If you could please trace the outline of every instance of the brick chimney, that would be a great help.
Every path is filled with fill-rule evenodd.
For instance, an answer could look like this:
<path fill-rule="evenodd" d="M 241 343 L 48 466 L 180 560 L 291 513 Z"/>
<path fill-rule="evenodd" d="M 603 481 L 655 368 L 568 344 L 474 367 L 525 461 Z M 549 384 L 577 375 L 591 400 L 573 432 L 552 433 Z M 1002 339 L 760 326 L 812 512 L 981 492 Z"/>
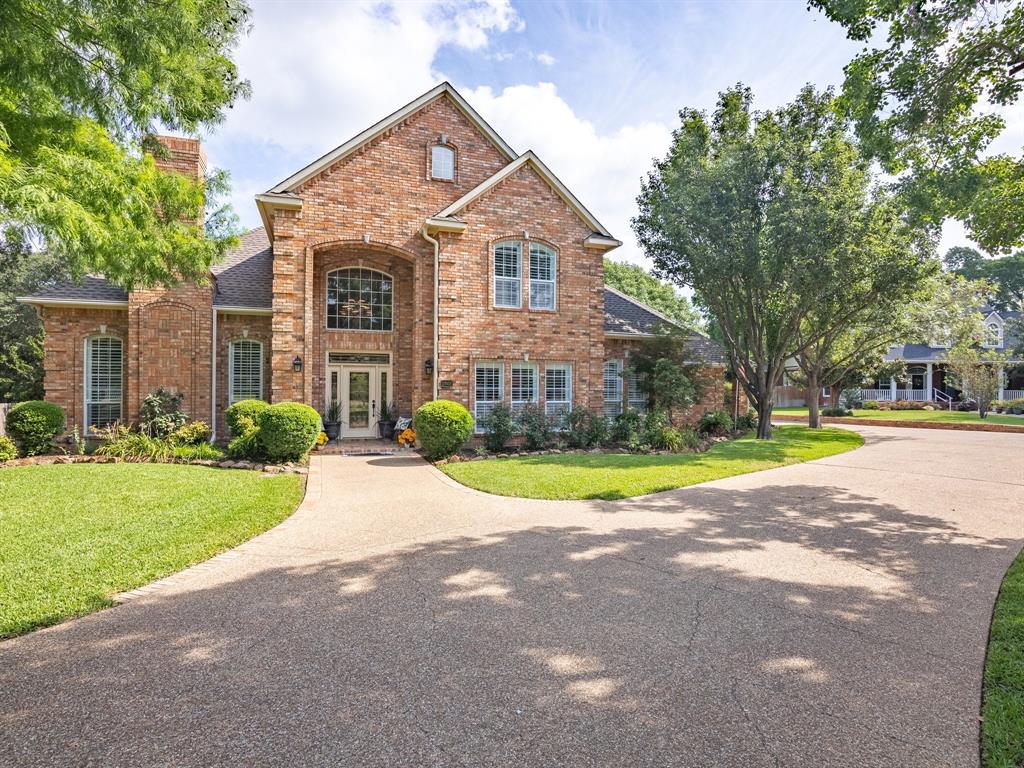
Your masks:
<path fill-rule="evenodd" d="M 206 156 L 198 139 L 168 136 L 154 136 L 156 140 L 170 152 L 167 156 L 154 158 L 158 167 L 162 170 L 179 172 L 200 180 L 205 177 L 207 166 Z"/>

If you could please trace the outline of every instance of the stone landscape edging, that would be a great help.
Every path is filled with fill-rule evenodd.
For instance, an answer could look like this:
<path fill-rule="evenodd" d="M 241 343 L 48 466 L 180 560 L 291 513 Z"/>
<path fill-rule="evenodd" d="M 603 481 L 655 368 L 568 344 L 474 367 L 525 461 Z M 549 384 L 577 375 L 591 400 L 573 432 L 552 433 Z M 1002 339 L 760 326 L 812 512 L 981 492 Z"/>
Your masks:
<path fill-rule="evenodd" d="M 928 429 L 1015 433 L 1024 434 L 1024 424 L 1019 427 L 1012 425 L 965 422 L 937 422 L 888 419 L 878 419 L 871 417 L 821 417 L 821 422 L 825 424 L 843 424 Z M 772 421 L 803 423 L 807 422 L 807 417 L 772 413 Z"/>
<path fill-rule="evenodd" d="M 168 464 L 201 466 L 228 469 L 240 469 L 264 472 L 270 474 L 287 473 L 306 474 L 306 467 L 293 464 L 264 464 L 246 461 L 226 459 L 222 460 L 202 459 L 163 461 L 127 461 L 119 457 L 92 454 L 80 455 L 54 455 L 50 454 L 12 459 L 0 463 L 0 468 L 40 465 L 90 463 L 135 464 Z"/>

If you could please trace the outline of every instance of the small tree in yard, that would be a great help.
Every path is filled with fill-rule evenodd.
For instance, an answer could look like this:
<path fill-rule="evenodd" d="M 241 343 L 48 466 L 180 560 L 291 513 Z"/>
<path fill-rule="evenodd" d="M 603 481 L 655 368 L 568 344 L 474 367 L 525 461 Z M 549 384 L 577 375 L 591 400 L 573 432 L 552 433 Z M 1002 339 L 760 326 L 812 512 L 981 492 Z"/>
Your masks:
<path fill-rule="evenodd" d="M 977 402 L 979 418 L 986 418 L 992 402 L 997 398 L 1002 374 L 1007 365 L 1007 355 L 993 350 L 979 351 L 975 346 L 961 345 L 949 351 L 948 366 L 958 389 L 966 396 Z"/>
<path fill-rule="evenodd" d="M 866 224 L 880 215 L 871 201 L 869 169 L 850 140 L 845 122 L 837 116 L 831 93 L 818 94 L 807 86 L 794 103 L 775 111 L 752 113 L 750 89 L 738 86 L 722 94 L 712 119 L 693 109 L 684 109 L 667 158 L 658 162 L 642 187 L 633 227 L 659 275 L 694 289 L 696 302 L 715 320 L 734 371 L 758 413 L 758 438 L 770 439 L 774 392 L 788 358 L 802 353 L 843 317 L 820 309 L 828 303 L 841 308 L 843 295 L 834 286 L 867 281 L 866 295 L 886 291 L 885 285 L 854 269 L 854 280 L 844 276 L 865 250 L 887 251 L 907 265 L 922 257 L 889 240 L 857 246 L 867 230 Z M 815 308 L 830 318 L 825 323 L 812 323 Z"/>
<path fill-rule="evenodd" d="M 699 399 L 699 388 L 695 379 L 695 366 L 686 363 L 689 338 L 687 332 L 673 326 L 665 326 L 654 338 L 646 340 L 630 360 L 629 371 L 637 375 L 638 388 L 646 395 L 654 409 L 665 413 L 671 425 L 673 410 L 686 410 Z"/>

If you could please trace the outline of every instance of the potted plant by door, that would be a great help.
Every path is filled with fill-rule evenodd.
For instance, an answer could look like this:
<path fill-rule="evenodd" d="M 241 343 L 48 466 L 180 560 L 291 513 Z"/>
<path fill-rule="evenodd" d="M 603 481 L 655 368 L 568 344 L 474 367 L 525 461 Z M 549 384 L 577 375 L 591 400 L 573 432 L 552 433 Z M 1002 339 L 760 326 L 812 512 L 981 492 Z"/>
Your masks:
<path fill-rule="evenodd" d="M 382 439 L 390 440 L 394 439 L 396 423 L 396 405 L 383 400 L 381 403 L 378 422 L 378 428 L 379 434 Z"/>
<path fill-rule="evenodd" d="M 335 440 L 339 437 L 341 417 L 341 408 L 340 403 L 336 400 L 332 400 L 329 405 L 323 420 L 324 422 L 324 430 L 329 440 Z"/>

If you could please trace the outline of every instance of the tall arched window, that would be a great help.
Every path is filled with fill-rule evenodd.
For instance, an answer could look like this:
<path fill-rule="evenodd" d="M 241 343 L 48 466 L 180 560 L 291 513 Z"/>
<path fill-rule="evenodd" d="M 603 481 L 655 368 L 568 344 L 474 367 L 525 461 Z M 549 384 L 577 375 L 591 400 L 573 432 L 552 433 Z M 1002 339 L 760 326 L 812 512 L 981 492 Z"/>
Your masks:
<path fill-rule="evenodd" d="M 1003 344 L 1003 328 L 998 322 L 990 322 L 986 324 L 985 333 L 984 346 L 988 348 L 1000 348 Z"/>
<path fill-rule="evenodd" d="M 86 339 L 85 360 L 85 433 L 108 427 L 122 418 L 123 368 L 123 344 L 120 338 L 108 336 L 97 336 Z"/>
<path fill-rule="evenodd" d="M 393 281 L 391 276 L 379 271 L 363 268 L 348 268 L 331 271 L 327 276 L 327 329 L 352 330 L 393 331 Z"/>
<path fill-rule="evenodd" d="M 455 176 L 455 153 L 452 148 L 444 145 L 434 145 L 431 149 L 431 177 L 434 179 L 453 181 Z"/>

